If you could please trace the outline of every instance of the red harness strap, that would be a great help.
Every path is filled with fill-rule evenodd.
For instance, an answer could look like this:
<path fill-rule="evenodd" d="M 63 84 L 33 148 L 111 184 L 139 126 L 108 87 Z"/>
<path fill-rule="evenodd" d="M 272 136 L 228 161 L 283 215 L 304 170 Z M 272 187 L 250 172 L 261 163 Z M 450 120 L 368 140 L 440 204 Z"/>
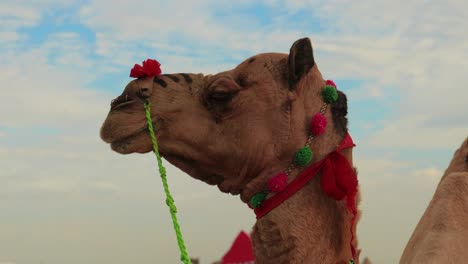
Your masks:
<path fill-rule="evenodd" d="M 351 240 L 350 244 L 353 258 L 355 258 L 356 249 L 352 243 L 354 236 L 353 228 L 357 213 L 356 202 L 356 198 L 358 182 L 356 174 L 354 170 L 346 158 L 340 152 L 344 149 L 356 146 L 348 132 L 336 150 L 330 153 L 323 159 L 315 163 L 311 166 L 307 168 L 300 174 L 281 191 L 277 193 L 272 197 L 264 201 L 260 207 L 254 210 L 257 219 L 261 218 L 293 195 L 305 185 L 322 169 L 321 188 L 330 197 L 336 200 L 341 200 L 346 197 L 347 207 L 352 214 L 351 227 Z"/>

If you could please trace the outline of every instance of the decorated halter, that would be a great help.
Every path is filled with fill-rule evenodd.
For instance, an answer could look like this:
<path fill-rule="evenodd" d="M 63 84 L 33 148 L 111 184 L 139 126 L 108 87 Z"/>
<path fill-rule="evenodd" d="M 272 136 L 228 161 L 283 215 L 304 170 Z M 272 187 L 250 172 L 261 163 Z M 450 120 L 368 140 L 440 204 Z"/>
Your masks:
<path fill-rule="evenodd" d="M 347 133 L 337 148 L 337 149 L 325 156 L 322 160 L 318 161 L 307 168 L 293 180 L 288 184 L 289 177 L 292 170 L 297 167 L 305 167 L 311 162 L 313 155 L 310 145 L 314 138 L 324 133 L 327 125 L 327 120 L 324 115 L 328 105 L 337 101 L 338 97 L 335 83 L 331 80 L 327 80 L 325 86 L 322 90 L 321 94 L 324 102 L 318 113 L 313 116 L 310 125 L 310 133 L 304 146 L 298 150 L 295 154 L 292 162 L 286 170 L 278 173 L 270 178 L 265 189 L 254 194 L 250 199 L 248 203 L 249 207 L 254 209 L 257 219 L 260 219 L 293 195 L 309 182 L 311 179 L 321 171 L 322 173 L 321 183 L 322 189 L 328 196 L 336 200 L 341 200 L 346 198 L 347 207 L 352 215 L 350 230 L 351 234 L 350 245 L 351 251 L 353 258 L 348 262 L 353 264 L 356 257 L 356 250 L 353 244 L 354 236 L 354 232 L 353 228 L 355 221 L 357 212 L 356 203 L 357 185 L 358 185 L 356 173 L 346 158 L 340 153 L 343 149 L 350 148 L 355 146 L 350 135 Z M 272 195 L 271 197 L 267 199 L 268 195 Z"/>
<path fill-rule="evenodd" d="M 177 210 L 172 196 L 169 190 L 166 174 L 166 169 L 163 165 L 154 131 L 153 124 L 151 117 L 150 101 L 146 100 L 144 103 L 145 110 L 148 127 L 153 146 L 153 151 L 156 157 L 161 178 L 166 196 L 166 203 L 169 208 L 170 213 L 176 235 L 181 256 L 179 257 L 184 264 L 191 264 L 191 261 L 188 255 L 182 233 L 176 216 Z M 152 59 L 148 59 L 142 62 L 142 66 L 136 63 L 130 72 L 130 77 L 137 78 L 145 78 L 157 76 L 161 74 L 160 63 L 157 61 Z"/>

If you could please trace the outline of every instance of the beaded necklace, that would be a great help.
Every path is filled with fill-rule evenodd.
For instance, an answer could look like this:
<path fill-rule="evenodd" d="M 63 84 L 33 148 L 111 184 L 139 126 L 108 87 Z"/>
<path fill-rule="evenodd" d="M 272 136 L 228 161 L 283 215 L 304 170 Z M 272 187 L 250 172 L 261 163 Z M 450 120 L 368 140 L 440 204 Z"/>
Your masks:
<path fill-rule="evenodd" d="M 340 153 L 343 149 L 350 148 L 355 146 L 350 135 L 347 133 L 337 148 L 337 149 L 328 154 L 321 160 L 310 166 L 288 184 L 288 178 L 292 170 L 297 167 L 306 167 L 312 159 L 313 153 L 310 146 L 314 138 L 324 133 L 327 124 L 327 120 L 324 115 L 328 105 L 337 101 L 338 97 L 336 86 L 333 81 L 327 79 L 325 87 L 321 91 L 322 98 L 324 102 L 318 113 L 314 115 L 310 123 L 310 133 L 304 146 L 298 150 L 295 154 L 292 162 L 285 171 L 280 172 L 269 179 L 265 189 L 254 194 L 250 199 L 248 203 L 249 207 L 253 209 L 258 219 L 260 219 L 293 195 L 310 181 L 321 169 L 322 173 L 321 186 L 325 194 L 338 201 L 346 198 L 347 209 L 352 213 L 350 228 L 351 237 L 349 242 L 352 256 L 348 264 L 354 264 L 354 259 L 356 259 L 356 250 L 353 244 L 354 236 L 354 232 L 353 227 L 356 220 L 357 211 L 356 204 L 356 198 L 358 182 L 356 174 L 347 159 Z M 268 194 L 274 194 L 271 198 L 267 199 Z"/>
<path fill-rule="evenodd" d="M 286 186 L 288 182 L 288 178 L 292 170 L 298 167 L 304 167 L 312 160 L 313 154 L 310 145 L 315 137 L 324 133 L 327 124 L 327 120 L 324 115 L 328 105 L 335 102 L 338 98 L 338 94 L 336 90 L 336 86 L 334 82 L 327 79 L 325 87 L 321 90 L 321 95 L 324 102 L 321 107 L 319 112 L 314 115 L 310 123 L 310 133 L 304 146 L 297 151 L 292 162 L 285 171 L 280 172 L 268 180 L 267 187 L 265 190 L 258 192 L 251 197 L 248 203 L 249 207 L 253 209 L 259 208 L 263 203 L 269 193 L 276 193 L 282 191 Z"/>

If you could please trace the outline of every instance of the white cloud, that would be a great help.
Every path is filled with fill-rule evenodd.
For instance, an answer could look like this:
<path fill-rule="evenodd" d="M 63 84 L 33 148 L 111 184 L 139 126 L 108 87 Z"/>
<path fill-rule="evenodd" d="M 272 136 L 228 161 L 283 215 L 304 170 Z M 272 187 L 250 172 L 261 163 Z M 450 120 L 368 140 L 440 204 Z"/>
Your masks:
<path fill-rule="evenodd" d="M 80 48 L 73 47 L 81 44 L 77 42 L 62 42 L 69 45 L 62 49 L 56 47 L 56 40 L 46 43 L 43 47 L 19 54 L 6 54 L 7 60 L 0 62 L 0 82 L 3 88 L 2 92 L 4 97 L 9 99 L 0 104 L 0 118 L 4 126 L 21 127 L 39 125 L 50 125 L 54 126 L 68 124 L 80 120 L 94 118 L 98 112 L 105 113 L 111 96 L 91 89 L 86 89 L 87 83 L 93 79 L 97 73 L 91 72 L 77 60 L 76 63 L 72 61 L 65 61 L 62 65 L 63 58 L 80 57 Z M 56 51 L 57 65 L 50 65 L 49 55 L 49 54 Z"/>
<path fill-rule="evenodd" d="M 39 0 L 35 1 L 25 0 L 19 0 L 15 1 L 5 2 L 0 3 L 0 18 L 2 19 L 2 23 L 0 25 L 0 30 L 8 29 L 13 30 L 24 27 L 29 27 L 37 25 L 46 14 L 57 9 L 69 7 L 74 5 L 81 1 L 73 0 L 64 1 L 60 0 Z"/>
<path fill-rule="evenodd" d="M 225 4 L 236 5 L 231 1 L 153 1 L 113 2 L 98 0 L 81 5 L 77 14 L 69 14 L 95 33 L 97 43 L 88 43 L 75 32 L 64 32 L 50 35 L 41 46 L 32 49 L 17 51 L 9 46 L 1 46 L 0 83 L 3 101 L 0 105 L 0 124 L 10 129 L 0 133 L 0 209 L 8 210 L 12 214 L 11 223 L 24 218 L 26 230 L 38 232 L 40 224 L 28 222 L 20 208 L 39 218 L 30 204 L 47 211 L 73 215 L 74 210 L 98 224 L 88 228 L 81 222 L 70 226 L 71 220 L 63 216 L 59 231 L 66 235 L 76 228 L 95 240 L 87 250 L 92 253 L 97 247 L 108 253 L 116 249 L 106 247 L 106 237 L 95 237 L 96 232 L 120 242 L 121 229 L 128 230 L 120 245 L 123 249 L 128 241 L 144 241 L 143 246 L 158 243 L 159 239 L 173 236 L 153 158 L 149 155 L 118 156 L 98 139 L 99 127 L 107 112 L 110 100 L 117 95 L 93 90 L 89 83 L 103 73 L 118 71 L 146 58 L 155 56 L 163 62 L 164 72 L 196 72 L 213 73 L 233 67 L 232 62 L 263 51 L 287 52 L 293 41 L 302 36 L 312 37 L 316 58 L 325 78 L 364 80 L 361 88 L 349 93 L 349 100 L 373 100 L 391 107 L 390 116 L 378 121 L 383 127 L 366 138 L 355 155 L 363 194 L 364 215 L 359 227 L 361 246 L 375 263 L 396 263 L 405 243 L 431 196 L 444 168 L 421 166 L 415 162 L 383 153 L 371 158 L 367 152 L 382 149 L 411 149 L 423 156 L 428 149 L 455 149 L 466 136 L 468 116 L 464 110 L 468 94 L 464 84 L 468 61 L 462 57 L 468 52 L 464 23 L 468 8 L 463 0 L 426 4 L 422 0 L 406 3 L 378 1 L 371 5 L 363 1 L 263 1 L 267 6 L 280 8 L 272 24 L 260 26 L 241 15 L 242 23 L 235 23 L 235 15 L 224 21 L 215 15 L 215 10 Z M 239 200 L 219 193 L 217 189 L 191 179 L 169 165 L 170 185 L 178 206 L 189 248 L 194 255 L 215 259 L 224 251 L 240 228 L 249 230 L 254 218 Z M 6 6 L 0 4 L 0 17 L 6 14 L 12 17 L 0 26 L 0 40 L 9 43 L 27 39 L 15 29 L 37 25 L 53 8 L 68 7 L 77 2 L 47 1 L 17 1 Z M 287 20 L 300 11 L 318 17 L 328 30 L 321 32 L 304 29 Z M 177 258 L 177 247 L 171 248 L 164 238 L 164 257 L 167 262 Z M 38 126 L 56 129 L 58 134 L 39 136 L 33 130 Z M 42 233 L 53 241 L 60 241 L 64 236 Z M 367 120 L 367 116 L 352 116 L 350 122 L 360 119 Z M 1 224 L 0 231 L 18 230 Z M 152 246 L 147 253 L 132 247 L 137 253 L 154 254 Z M 105 208 L 93 211 L 88 208 L 97 204 Z M 219 208 L 230 208 L 228 213 L 220 215 Z M 148 206 L 139 211 L 135 208 L 142 204 Z M 148 234 L 143 228 L 149 228 L 155 232 Z M 56 206 L 60 209 L 55 211 L 46 206 Z M 216 246 L 206 247 L 213 241 L 217 241 Z M 124 221 L 119 225 L 111 225 L 115 221 Z M 147 218 L 154 222 L 141 224 Z M 379 128 L 370 124 L 371 131 Z M 237 26 L 251 23 L 250 27 Z"/>
<path fill-rule="evenodd" d="M 25 37 L 14 31 L 4 31 L 0 32 L 0 42 L 7 42 L 18 41 Z"/>
<path fill-rule="evenodd" d="M 430 119 L 430 114 L 426 115 L 415 115 L 401 116 L 392 120 L 383 120 L 384 127 L 375 134 L 371 135 L 367 142 L 371 147 L 382 147 L 398 149 L 398 148 L 407 149 L 411 148 L 424 150 L 437 148 L 442 149 L 453 149 L 457 148 L 467 135 L 468 128 L 468 124 L 466 123 L 459 126 L 428 126 L 424 124 L 426 120 Z M 459 120 L 461 123 L 462 119 Z"/>
<path fill-rule="evenodd" d="M 2 28 L 6 28 L 15 29 L 19 27 L 26 26 L 31 26 L 39 22 L 40 14 L 33 7 L 29 6 L 25 6 L 17 5 L 10 3 L 0 3 L 0 17 L 5 17 L 5 19 L 2 19 Z"/>
<path fill-rule="evenodd" d="M 98 53 L 106 58 L 109 64 L 130 65 L 141 58 L 143 53 L 132 47 L 136 43 L 163 50 L 155 56 L 163 58 L 167 69 L 178 71 L 178 67 L 198 72 L 224 70 L 219 64 L 219 58 L 225 58 L 227 54 L 240 61 L 247 56 L 266 51 L 287 52 L 294 39 L 304 36 L 311 36 L 317 55 L 318 63 L 325 75 L 335 78 L 359 78 L 367 81 L 357 96 L 376 98 L 382 101 L 390 94 L 400 95 L 394 110 L 403 112 L 407 115 L 426 113 L 426 117 L 430 117 L 434 111 L 443 119 L 458 113 L 464 104 L 463 97 L 457 95 L 466 93 L 462 85 L 466 60 L 458 60 L 459 54 L 468 54 L 468 45 L 463 35 L 463 11 L 458 10 L 460 4 L 450 2 L 428 6 L 422 1 L 415 2 L 402 10 L 398 4 L 381 1 L 373 5 L 360 1 L 351 3 L 346 1 L 286 1 L 284 5 L 303 8 L 324 19 L 334 17 L 330 21 L 326 19 L 327 26 L 339 28 L 339 32 L 333 34 L 281 27 L 287 20 L 275 20 L 274 25 L 256 29 L 248 28 L 239 29 L 222 23 L 213 14 L 214 8 L 209 0 L 195 4 L 180 2 L 176 5 L 169 3 L 155 6 L 154 2 L 140 1 L 140 5 L 148 6 L 134 17 L 130 11 L 137 5 L 122 2 L 109 11 L 105 0 L 100 0 L 83 7 L 80 13 L 84 23 L 97 32 Z M 197 43 L 191 49 L 195 56 L 189 60 L 186 53 L 186 42 Z M 452 16 L 439 15 L 440 9 L 461 14 Z M 182 16 L 183 10 L 190 10 L 191 16 Z M 112 56 L 119 51 L 120 57 Z M 418 12 L 424 7 L 425 13 Z M 451 99 L 440 100 L 443 96 Z M 173 41 L 174 37 L 183 41 Z M 215 51 L 223 52 L 219 56 Z"/>
<path fill-rule="evenodd" d="M 413 171 L 413 173 L 412 174 L 416 176 L 427 177 L 432 178 L 436 178 L 440 179 L 442 174 L 443 174 L 443 171 L 433 167 L 430 167 L 426 168 Z"/>

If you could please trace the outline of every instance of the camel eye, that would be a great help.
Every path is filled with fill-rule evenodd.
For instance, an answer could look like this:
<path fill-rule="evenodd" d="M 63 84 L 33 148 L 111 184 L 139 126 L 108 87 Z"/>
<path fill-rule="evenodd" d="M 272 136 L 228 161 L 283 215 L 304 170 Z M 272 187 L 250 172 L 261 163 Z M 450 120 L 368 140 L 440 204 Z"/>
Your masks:
<path fill-rule="evenodd" d="M 232 78 L 227 76 L 222 76 L 209 83 L 205 91 L 202 96 L 203 102 L 208 109 L 213 110 L 224 112 L 228 111 L 230 109 L 230 105 L 232 101 L 239 92 L 240 88 L 238 84 L 236 84 Z"/>
<path fill-rule="evenodd" d="M 226 104 L 228 103 L 234 98 L 237 93 L 237 91 L 233 92 L 213 92 L 208 96 L 208 100 L 213 104 Z"/>

